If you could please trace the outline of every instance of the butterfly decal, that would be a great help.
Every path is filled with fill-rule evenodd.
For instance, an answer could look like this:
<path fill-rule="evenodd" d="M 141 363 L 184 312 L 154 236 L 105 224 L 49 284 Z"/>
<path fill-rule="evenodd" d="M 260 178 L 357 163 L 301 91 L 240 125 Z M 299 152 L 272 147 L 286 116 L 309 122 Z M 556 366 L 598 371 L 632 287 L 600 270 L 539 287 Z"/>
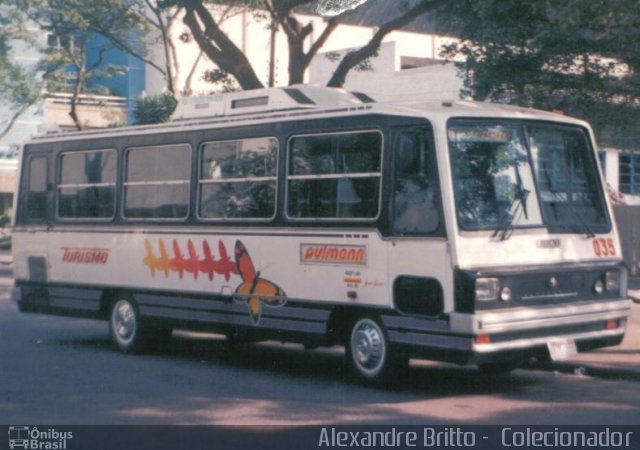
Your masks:
<path fill-rule="evenodd" d="M 234 298 L 241 301 L 246 301 L 249 309 L 250 316 L 254 325 L 258 325 L 261 317 L 263 304 L 269 306 L 275 307 L 282 306 L 286 303 L 286 295 L 284 291 L 274 283 L 260 277 L 260 272 L 256 270 L 247 250 L 243 243 L 238 240 L 235 245 L 235 255 L 237 270 L 241 277 L 243 282 L 236 288 Z"/>

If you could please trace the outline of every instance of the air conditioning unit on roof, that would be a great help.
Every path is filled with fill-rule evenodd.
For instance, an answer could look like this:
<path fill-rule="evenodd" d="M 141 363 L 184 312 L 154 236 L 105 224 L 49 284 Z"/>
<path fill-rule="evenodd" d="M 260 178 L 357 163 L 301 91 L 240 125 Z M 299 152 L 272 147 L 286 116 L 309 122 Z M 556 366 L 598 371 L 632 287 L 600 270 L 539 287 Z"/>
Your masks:
<path fill-rule="evenodd" d="M 180 100 L 172 117 L 172 121 L 177 121 L 210 117 L 232 116 L 293 110 L 333 107 L 346 107 L 359 105 L 374 101 L 364 94 L 350 93 L 343 89 L 325 87 L 310 85 L 293 85 L 295 86 L 262 89 L 184 98 Z"/>

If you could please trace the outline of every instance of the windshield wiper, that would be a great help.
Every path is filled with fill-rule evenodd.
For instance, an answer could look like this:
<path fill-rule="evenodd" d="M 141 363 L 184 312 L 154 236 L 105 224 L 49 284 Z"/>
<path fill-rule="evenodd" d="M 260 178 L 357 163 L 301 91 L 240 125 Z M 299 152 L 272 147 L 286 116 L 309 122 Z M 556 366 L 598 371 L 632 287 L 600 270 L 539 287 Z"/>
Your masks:
<path fill-rule="evenodd" d="M 528 218 L 526 203 L 530 191 L 521 187 L 509 206 L 505 211 L 500 222 L 501 225 L 495 230 L 492 236 L 494 238 L 498 236 L 500 241 L 508 240 L 511 236 L 515 225 L 519 219 L 520 213 L 524 213 L 525 218 Z M 513 209 L 513 215 L 511 212 Z"/>
<path fill-rule="evenodd" d="M 582 228 L 581 232 L 585 233 L 587 238 L 592 238 L 596 236 L 587 223 L 571 202 L 571 200 L 568 195 L 567 199 L 566 204 L 570 209 L 572 214 L 577 218 Z M 557 192 L 553 185 L 546 161 L 542 162 L 543 171 L 544 175 L 549 187 L 549 192 L 558 200 L 562 200 L 559 192 Z M 559 206 L 554 203 L 552 207 L 556 208 Z"/>
<path fill-rule="evenodd" d="M 524 188 L 518 166 L 516 162 L 515 169 L 517 188 L 517 192 L 509 206 L 503 214 L 500 221 L 500 225 L 494 232 L 492 236 L 494 238 L 498 236 L 501 241 L 509 239 L 512 233 L 516 222 L 519 217 L 521 212 L 524 213 L 525 219 L 528 219 L 528 214 L 526 202 L 530 191 Z"/>

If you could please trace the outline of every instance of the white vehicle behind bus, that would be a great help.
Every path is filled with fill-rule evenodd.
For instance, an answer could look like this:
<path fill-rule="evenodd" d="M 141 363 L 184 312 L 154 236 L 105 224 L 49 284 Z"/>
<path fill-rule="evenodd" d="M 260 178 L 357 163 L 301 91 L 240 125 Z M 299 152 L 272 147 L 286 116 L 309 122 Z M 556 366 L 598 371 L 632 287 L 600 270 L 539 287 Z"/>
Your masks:
<path fill-rule="evenodd" d="M 508 371 L 528 357 L 569 358 L 574 352 L 621 343 L 631 306 L 626 294 L 627 274 L 613 217 L 597 162 L 593 135 L 587 123 L 557 114 L 485 103 L 449 102 L 374 103 L 365 95 L 309 85 L 191 99 L 178 107 L 173 123 L 44 136 L 24 145 L 13 235 L 15 285 L 14 297 L 22 311 L 108 320 L 113 343 L 124 352 L 167 343 L 173 329 L 206 330 L 238 339 L 291 341 L 313 346 L 345 345 L 347 362 L 362 380 L 384 382 L 415 357 L 475 365 L 491 372 Z"/>

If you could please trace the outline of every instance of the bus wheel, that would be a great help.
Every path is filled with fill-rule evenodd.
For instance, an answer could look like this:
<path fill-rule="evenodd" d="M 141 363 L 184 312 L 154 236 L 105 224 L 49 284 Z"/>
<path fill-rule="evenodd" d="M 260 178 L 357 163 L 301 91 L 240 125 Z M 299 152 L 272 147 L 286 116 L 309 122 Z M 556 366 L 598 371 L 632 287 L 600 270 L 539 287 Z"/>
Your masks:
<path fill-rule="evenodd" d="M 391 354 L 388 341 L 381 325 L 375 320 L 371 318 L 361 318 L 353 324 L 346 345 L 346 353 L 347 361 L 354 373 L 360 380 L 370 384 L 385 384 L 392 380 L 391 375 L 404 364 L 408 366 L 408 360 Z"/>
<path fill-rule="evenodd" d="M 128 297 L 119 297 L 112 305 L 110 314 L 109 325 L 111 338 L 116 347 L 121 351 L 128 353 L 133 353 L 140 352 L 144 350 L 158 350 L 167 346 L 172 334 L 172 329 L 167 327 L 152 327 L 141 320 L 138 310 L 134 302 Z"/>
<path fill-rule="evenodd" d="M 110 334 L 113 342 L 118 349 L 124 352 L 134 352 L 141 349 L 142 339 L 142 329 L 139 314 L 132 300 L 128 298 L 120 298 L 112 304 L 109 323 Z"/>

